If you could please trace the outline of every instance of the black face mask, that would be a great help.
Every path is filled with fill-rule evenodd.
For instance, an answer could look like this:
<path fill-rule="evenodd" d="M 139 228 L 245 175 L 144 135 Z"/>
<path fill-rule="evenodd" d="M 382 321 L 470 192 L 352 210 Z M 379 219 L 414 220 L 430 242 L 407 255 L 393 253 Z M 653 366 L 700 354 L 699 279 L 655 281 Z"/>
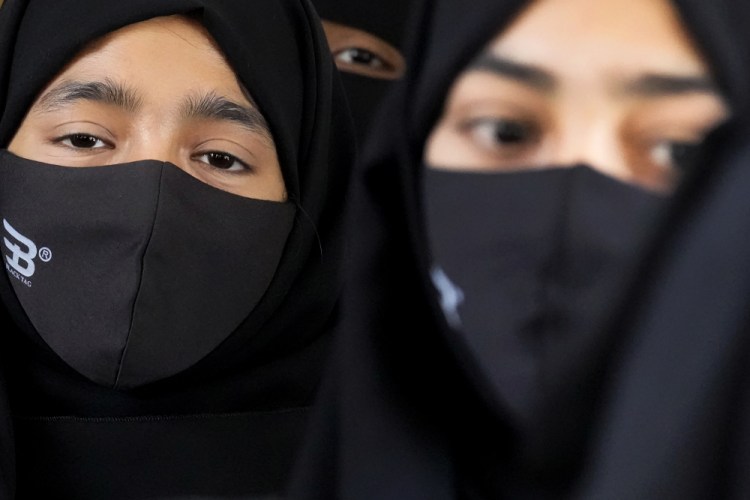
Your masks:
<path fill-rule="evenodd" d="M 600 328 L 616 308 L 619 294 L 643 247 L 665 197 L 613 179 L 585 166 L 504 173 L 473 173 L 425 169 L 424 194 L 430 247 L 433 253 L 433 281 L 442 298 L 442 306 L 449 323 L 463 335 L 500 396 L 522 422 L 542 418 L 544 400 L 560 384 L 574 385 L 578 368 L 590 361 L 602 336 Z"/>
<path fill-rule="evenodd" d="M 395 80 L 380 79 L 342 72 L 341 77 L 353 119 L 359 146 L 362 146 L 367 138 L 371 125 L 380 106 L 391 85 L 395 84 Z"/>
<path fill-rule="evenodd" d="M 206 356 L 241 324 L 262 298 L 278 265 L 297 210 L 291 203 L 248 199 L 218 190 L 195 179 L 172 164 L 148 160 L 122 165 L 87 168 L 67 168 L 25 160 L 2 150 L 0 154 L 0 217 L 3 227 L 3 252 L 6 270 L 19 301 L 39 336 L 72 368 L 98 384 L 120 388 L 131 388 L 179 373 Z"/>

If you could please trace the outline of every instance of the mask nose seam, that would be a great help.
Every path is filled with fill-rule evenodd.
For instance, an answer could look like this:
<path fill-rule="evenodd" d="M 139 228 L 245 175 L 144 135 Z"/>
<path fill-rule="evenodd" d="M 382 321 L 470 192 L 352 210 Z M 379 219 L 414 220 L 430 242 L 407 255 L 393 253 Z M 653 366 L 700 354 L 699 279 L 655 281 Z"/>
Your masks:
<path fill-rule="evenodd" d="M 148 252 L 153 237 L 155 225 L 161 202 L 162 187 L 164 176 L 164 171 L 169 162 L 162 162 L 159 173 L 157 197 L 154 208 L 150 231 L 140 259 L 140 273 L 138 279 L 137 291 L 132 306 L 130 314 L 130 323 L 127 334 L 117 366 L 115 380 L 112 386 L 113 390 L 119 388 L 125 359 L 132 336 L 131 337 L 135 315 L 135 309 L 140 297 L 142 288 L 144 264 L 145 256 Z"/>
<path fill-rule="evenodd" d="M 550 242 L 550 249 L 547 254 L 536 294 L 540 311 L 546 311 L 541 319 L 541 333 L 537 338 L 537 346 L 539 358 L 543 360 L 547 359 L 549 351 L 555 348 L 553 344 L 557 337 L 553 329 L 558 321 L 559 307 L 559 290 L 554 290 L 555 285 L 559 280 L 559 274 L 564 267 L 567 256 L 567 236 L 570 231 L 570 206 L 572 194 L 580 174 L 580 164 L 575 164 L 561 172 L 559 187 L 559 196 L 555 204 L 559 212 L 553 217 L 554 229 Z M 548 387 L 551 374 L 545 367 L 549 367 L 547 363 L 541 362 L 536 382 L 543 391 Z"/>

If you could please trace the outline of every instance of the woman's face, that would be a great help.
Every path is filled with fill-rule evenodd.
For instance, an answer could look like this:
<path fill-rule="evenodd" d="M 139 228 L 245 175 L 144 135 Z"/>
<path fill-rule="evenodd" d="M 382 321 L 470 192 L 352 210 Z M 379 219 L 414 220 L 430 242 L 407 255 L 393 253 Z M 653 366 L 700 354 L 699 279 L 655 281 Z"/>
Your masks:
<path fill-rule="evenodd" d="M 441 117 L 427 140 L 425 162 L 437 168 L 478 171 L 501 171 L 585 163 L 613 177 L 654 190 L 669 191 L 680 177 L 680 160 L 728 115 L 727 109 L 714 84 L 708 68 L 668 0 L 536 0 L 511 25 L 490 42 L 483 53 L 453 83 Z"/>
<path fill-rule="evenodd" d="M 170 16 L 150 20 L 125 27 L 92 44 L 72 61 L 46 88 L 32 106 L 8 148 L 13 153 L 28 159 L 69 167 L 103 166 L 147 159 L 171 162 L 196 178 L 219 189 L 245 197 L 281 201 L 286 199 L 285 186 L 273 139 L 265 119 L 238 82 L 237 78 L 213 40 L 199 24 L 181 16 Z"/>

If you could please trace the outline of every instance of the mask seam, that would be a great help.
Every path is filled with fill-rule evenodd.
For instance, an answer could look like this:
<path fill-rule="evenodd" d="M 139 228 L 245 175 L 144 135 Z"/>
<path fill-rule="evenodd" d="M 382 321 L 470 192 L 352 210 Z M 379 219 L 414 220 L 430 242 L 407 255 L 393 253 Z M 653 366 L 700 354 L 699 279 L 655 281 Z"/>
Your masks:
<path fill-rule="evenodd" d="M 537 381 L 539 392 L 546 396 L 550 377 L 548 360 L 550 351 L 554 348 L 552 344 L 552 327 L 553 321 L 558 313 L 556 294 L 553 289 L 555 283 L 559 281 L 559 275 L 566 257 L 566 235 L 569 231 L 570 220 L 569 215 L 571 198 L 577 172 L 573 170 L 563 172 L 563 180 L 561 184 L 560 203 L 560 211 L 559 216 L 555 218 L 556 223 L 552 243 L 539 294 L 542 304 L 542 310 L 548 312 L 542 319 L 541 337 L 538 344 L 539 352 L 539 369 Z"/>
<path fill-rule="evenodd" d="M 131 317 L 127 335 L 125 340 L 117 367 L 117 372 L 115 380 L 112 386 L 113 389 L 117 389 L 119 385 L 122 373 L 124 362 L 131 339 L 132 332 L 135 315 L 135 309 L 141 294 L 142 288 L 144 264 L 145 256 L 149 249 L 154 232 L 155 224 L 161 201 L 162 186 L 164 171 L 164 164 L 161 165 L 159 176 L 157 199 L 155 204 L 150 233 L 140 260 L 140 272 L 137 290 L 133 303 L 130 316 Z"/>

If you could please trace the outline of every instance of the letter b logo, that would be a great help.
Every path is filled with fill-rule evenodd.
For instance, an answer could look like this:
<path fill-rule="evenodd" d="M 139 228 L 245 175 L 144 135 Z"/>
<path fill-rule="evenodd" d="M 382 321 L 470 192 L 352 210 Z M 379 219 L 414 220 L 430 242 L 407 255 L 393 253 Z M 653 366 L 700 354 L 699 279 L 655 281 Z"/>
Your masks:
<path fill-rule="evenodd" d="M 12 256 L 6 256 L 7 261 L 10 266 L 22 275 L 28 278 L 34 274 L 35 270 L 35 265 L 33 260 L 37 255 L 37 248 L 35 243 L 21 234 L 6 221 L 8 220 L 3 219 L 3 224 L 6 231 L 19 243 L 24 246 L 23 247 L 16 243 L 12 242 L 6 237 L 3 238 L 5 246 L 12 254 Z"/>

